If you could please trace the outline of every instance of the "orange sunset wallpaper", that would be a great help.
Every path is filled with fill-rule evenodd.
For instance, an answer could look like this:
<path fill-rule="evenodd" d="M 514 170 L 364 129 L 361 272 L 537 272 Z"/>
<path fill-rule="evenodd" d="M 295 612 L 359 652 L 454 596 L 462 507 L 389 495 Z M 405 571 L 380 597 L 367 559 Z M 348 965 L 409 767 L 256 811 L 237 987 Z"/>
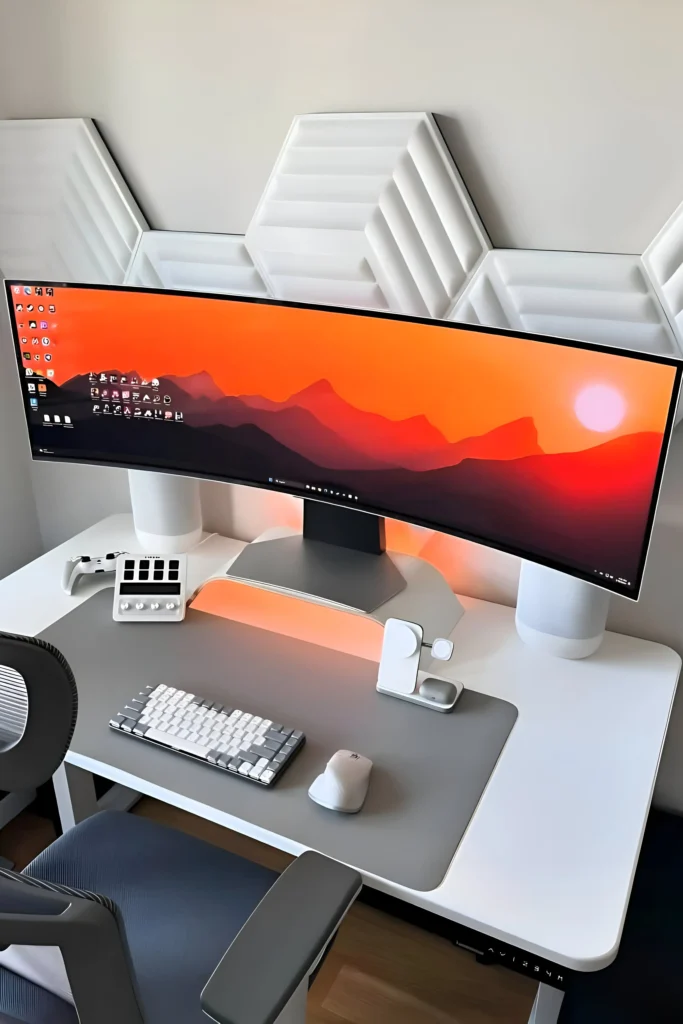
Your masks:
<path fill-rule="evenodd" d="M 447 326 L 331 311 L 173 294 L 54 286 L 49 297 L 39 288 L 21 285 L 10 289 L 19 362 L 34 390 L 25 394 L 34 454 L 174 468 L 207 476 L 274 486 L 304 495 L 318 489 L 374 511 L 427 524 L 515 551 L 522 551 L 587 574 L 603 574 L 631 592 L 639 581 L 670 408 L 679 380 L 674 361 L 653 362 L 619 354 Z"/>

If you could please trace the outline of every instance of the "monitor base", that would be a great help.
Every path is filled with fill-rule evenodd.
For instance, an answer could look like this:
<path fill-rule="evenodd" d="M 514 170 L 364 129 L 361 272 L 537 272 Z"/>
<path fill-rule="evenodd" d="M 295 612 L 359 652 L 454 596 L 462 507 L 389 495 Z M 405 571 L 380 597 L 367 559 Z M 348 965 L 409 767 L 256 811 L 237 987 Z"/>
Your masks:
<path fill-rule="evenodd" d="M 250 543 L 226 571 L 228 576 L 287 593 L 311 595 L 331 604 L 369 614 L 406 588 L 406 580 L 387 553 L 374 555 L 297 535 Z"/>

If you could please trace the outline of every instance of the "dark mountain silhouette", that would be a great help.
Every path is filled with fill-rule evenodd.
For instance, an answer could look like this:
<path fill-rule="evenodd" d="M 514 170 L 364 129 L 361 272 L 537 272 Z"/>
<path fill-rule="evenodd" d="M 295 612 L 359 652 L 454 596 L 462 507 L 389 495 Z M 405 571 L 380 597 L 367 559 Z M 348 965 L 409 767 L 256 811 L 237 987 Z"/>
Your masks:
<path fill-rule="evenodd" d="M 224 393 L 206 370 L 187 376 L 167 375 L 164 379 L 174 384 L 193 399 L 202 398 L 217 401 L 225 397 Z"/>
<path fill-rule="evenodd" d="M 279 442 L 320 466 L 332 470 L 376 470 L 390 468 L 388 464 L 376 460 L 344 443 L 339 436 L 317 421 L 313 414 L 302 408 L 293 407 L 272 411 L 250 407 L 238 398 L 226 397 L 206 408 L 190 408 L 185 415 L 185 421 L 192 425 L 203 426 L 222 425 L 232 427 L 253 424 Z"/>
<path fill-rule="evenodd" d="M 418 452 L 445 448 L 448 444 L 447 438 L 429 422 L 426 415 L 395 421 L 378 414 L 357 409 L 341 398 L 328 380 L 320 380 L 282 402 L 273 402 L 258 396 L 240 396 L 242 401 L 253 408 L 274 411 L 295 406 L 310 411 L 320 423 L 334 431 L 346 444 L 384 462 L 395 464 L 403 457 Z"/>
<path fill-rule="evenodd" d="M 400 461 L 409 468 L 419 470 L 431 470 L 455 465 L 468 458 L 506 461 L 544 453 L 538 443 L 537 429 L 532 417 L 525 417 L 502 425 L 484 434 L 468 437 L 431 452 L 421 452 Z"/>

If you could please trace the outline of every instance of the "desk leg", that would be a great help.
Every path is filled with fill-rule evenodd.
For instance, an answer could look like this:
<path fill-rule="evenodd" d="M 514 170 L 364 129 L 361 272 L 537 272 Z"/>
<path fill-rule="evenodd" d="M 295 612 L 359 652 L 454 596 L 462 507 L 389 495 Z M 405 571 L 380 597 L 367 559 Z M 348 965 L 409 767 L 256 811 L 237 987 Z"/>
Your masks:
<path fill-rule="evenodd" d="M 557 1024 L 564 995 L 562 991 L 540 982 L 528 1024 Z"/>
<path fill-rule="evenodd" d="M 60 821 L 63 833 L 91 815 L 103 810 L 128 811 L 140 798 L 141 794 L 119 784 L 112 785 L 101 798 L 97 801 L 93 776 L 90 772 L 64 761 L 53 776 L 53 783 Z"/>
<path fill-rule="evenodd" d="M 277 1018 L 274 1024 L 306 1024 L 306 1012 L 309 980 L 307 976 L 296 990 L 283 1010 Z"/>
<path fill-rule="evenodd" d="M 58 811 L 63 832 L 65 832 L 86 818 L 96 813 L 99 809 L 96 796 L 92 773 L 64 761 L 53 775 L 53 782 Z"/>

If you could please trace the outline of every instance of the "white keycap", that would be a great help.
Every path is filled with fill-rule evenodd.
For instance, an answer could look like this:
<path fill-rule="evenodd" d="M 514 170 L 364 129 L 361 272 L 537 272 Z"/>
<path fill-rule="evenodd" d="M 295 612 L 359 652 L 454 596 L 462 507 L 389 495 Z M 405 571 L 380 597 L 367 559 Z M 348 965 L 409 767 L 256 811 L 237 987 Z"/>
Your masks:
<path fill-rule="evenodd" d="M 270 729 L 270 725 L 263 722 L 256 728 L 257 735 L 264 735 Z"/>
<path fill-rule="evenodd" d="M 257 765 L 252 767 L 249 773 L 249 777 L 255 779 L 259 778 L 263 770 L 263 768 Z"/>
<path fill-rule="evenodd" d="M 249 774 L 252 766 L 248 762 L 244 762 L 239 769 L 239 774 L 245 775 Z"/>
<path fill-rule="evenodd" d="M 186 728 L 183 728 L 179 729 L 178 734 L 179 738 L 180 738 L 184 739 L 189 737 L 189 730 Z"/>
<path fill-rule="evenodd" d="M 246 725 L 247 723 L 251 721 L 253 717 L 251 714 L 247 713 L 243 713 L 242 717 L 241 718 L 242 723 Z"/>
<path fill-rule="evenodd" d="M 179 731 L 177 726 L 176 725 L 172 725 L 167 729 L 167 734 L 171 736 L 177 736 Z"/>
<path fill-rule="evenodd" d="M 253 745 L 259 747 L 264 745 L 265 743 L 265 738 L 262 736 L 258 735 L 254 738 L 253 743 Z"/>
<path fill-rule="evenodd" d="M 262 782 L 269 783 L 274 777 L 275 773 L 269 769 L 267 769 L 262 771 L 260 778 Z"/>
<path fill-rule="evenodd" d="M 230 716 L 229 716 L 232 721 L 236 721 L 238 719 L 242 716 L 242 711 L 238 709 L 235 709 L 231 714 Z"/>
<path fill-rule="evenodd" d="M 261 724 L 267 732 L 267 730 L 273 725 L 272 720 L 265 719 Z"/>
<path fill-rule="evenodd" d="M 183 739 L 176 736 L 172 738 L 172 744 L 176 749 L 205 758 L 208 752 L 204 746 L 190 741 L 189 739 Z M 150 728 L 145 735 L 146 739 L 154 740 L 164 743 L 168 743 L 168 737 L 166 733 L 157 729 Z"/>
<path fill-rule="evenodd" d="M 247 739 L 248 740 L 243 740 L 240 744 L 239 749 L 242 751 L 246 751 L 250 749 L 251 745 L 251 741 Z"/>
<path fill-rule="evenodd" d="M 254 716 L 252 719 L 252 724 L 256 727 L 261 724 L 263 720 L 262 718 L 258 716 Z"/>
<path fill-rule="evenodd" d="M 262 769 L 266 767 L 269 762 L 269 759 L 264 757 L 265 758 L 261 758 L 257 763 L 257 766 L 260 766 Z"/>

